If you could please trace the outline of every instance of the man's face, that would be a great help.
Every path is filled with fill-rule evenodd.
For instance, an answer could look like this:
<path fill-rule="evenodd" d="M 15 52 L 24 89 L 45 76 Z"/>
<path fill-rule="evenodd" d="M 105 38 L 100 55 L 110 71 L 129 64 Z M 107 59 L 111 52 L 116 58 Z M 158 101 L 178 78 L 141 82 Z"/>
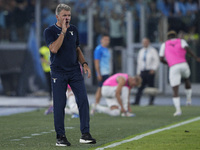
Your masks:
<path fill-rule="evenodd" d="M 60 15 L 56 15 L 56 17 L 59 23 L 62 24 L 64 20 L 66 23 L 66 25 L 70 23 L 71 19 L 71 12 L 69 11 L 63 10 L 58 14 Z"/>
<path fill-rule="evenodd" d="M 132 88 L 136 86 L 136 82 L 135 78 L 131 77 L 129 80 L 129 86 Z"/>
<path fill-rule="evenodd" d="M 142 41 L 142 43 L 144 47 L 148 47 L 149 43 L 149 40 L 146 38 L 145 37 Z"/>
<path fill-rule="evenodd" d="M 110 41 L 110 37 L 108 36 L 104 36 L 101 41 L 102 46 L 107 47 L 109 45 Z"/>

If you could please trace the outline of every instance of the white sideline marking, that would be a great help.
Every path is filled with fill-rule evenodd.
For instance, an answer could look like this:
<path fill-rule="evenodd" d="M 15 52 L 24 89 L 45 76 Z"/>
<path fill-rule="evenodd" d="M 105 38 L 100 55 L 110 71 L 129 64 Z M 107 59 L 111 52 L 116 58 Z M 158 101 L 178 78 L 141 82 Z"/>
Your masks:
<path fill-rule="evenodd" d="M 37 136 L 42 134 L 34 133 L 36 134 L 31 134 L 31 136 Z"/>
<path fill-rule="evenodd" d="M 73 129 L 75 127 L 65 127 L 65 129 Z"/>
<path fill-rule="evenodd" d="M 20 141 L 22 139 L 13 139 L 10 141 Z"/>
<path fill-rule="evenodd" d="M 47 134 L 52 132 L 40 132 L 43 134 Z"/>
<path fill-rule="evenodd" d="M 124 143 L 130 142 L 136 140 L 138 140 L 142 138 L 153 134 L 158 133 L 162 131 L 168 130 L 176 127 L 190 123 L 196 121 L 200 120 L 200 117 L 199 117 L 186 121 L 173 125 L 171 125 L 171 126 L 160 129 L 155 130 L 144 134 L 139 135 L 130 139 L 125 140 L 118 142 L 112 144 L 101 148 L 97 148 L 96 150 L 103 150 L 107 148 L 110 148 L 115 147 Z"/>
<path fill-rule="evenodd" d="M 27 139 L 32 137 L 26 136 L 21 138 Z"/>
<path fill-rule="evenodd" d="M 22 139 L 28 139 L 33 137 L 34 136 L 38 136 L 43 134 L 47 134 L 50 133 L 55 132 L 55 130 L 51 130 L 48 132 L 34 133 L 29 136 L 20 137 L 22 138 L 20 139 L 12 139 L 9 141 L 20 141 Z M 72 129 L 75 127 L 64 127 L 67 129 Z"/>

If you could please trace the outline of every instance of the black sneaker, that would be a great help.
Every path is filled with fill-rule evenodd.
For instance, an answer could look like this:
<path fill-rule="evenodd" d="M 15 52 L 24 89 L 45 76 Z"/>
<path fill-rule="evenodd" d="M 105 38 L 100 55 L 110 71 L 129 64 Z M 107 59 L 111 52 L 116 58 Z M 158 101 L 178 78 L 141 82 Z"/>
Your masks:
<path fill-rule="evenodd" d="M 80 139 L 80 143 L 87 144 L 95 144 L 96 142 L 97 141 L 93 138 L 92 137 L 90 134 L 91 133 L 86 133 L 82 134 L 82 135 Z"/>
<path fill-rule="evenodd" d="M 60 136 L 59 134 L 57 137 L 56 147 L 57 146 L 70 146 L 71 144 L 67 139 L 65 135 Z"/>

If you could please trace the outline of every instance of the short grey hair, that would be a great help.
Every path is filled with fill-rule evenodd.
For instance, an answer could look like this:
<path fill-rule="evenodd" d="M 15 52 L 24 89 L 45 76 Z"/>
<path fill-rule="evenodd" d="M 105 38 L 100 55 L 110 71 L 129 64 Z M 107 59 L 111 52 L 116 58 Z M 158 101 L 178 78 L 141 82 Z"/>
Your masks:
<path fill-rule="evenodd" d="M 60 15 L 59 14 L 62 10 L 71 11 L 71 7 L 65 4 L 59 4 L 56 8 L 55 13 L 56 15 Z"/>

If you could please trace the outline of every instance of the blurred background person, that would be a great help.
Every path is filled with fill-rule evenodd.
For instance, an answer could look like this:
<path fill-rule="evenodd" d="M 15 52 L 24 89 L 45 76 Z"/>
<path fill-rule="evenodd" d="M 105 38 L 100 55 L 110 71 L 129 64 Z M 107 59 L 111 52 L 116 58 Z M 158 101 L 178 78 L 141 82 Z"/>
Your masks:
<path fill-rule="evenodd" d="M 29 30 L 27 30 L 28 26 L 29 18 L 31 16 L 27 16 L 31 13 L 28 12 L 28 4 L 26 0 L 16 0 L 16 6 L 13 12 L 13 19 L 15 26 L 16 35 L 13 36 L 17 36 L 15 38 L 15 40 L 17 40 L 21 42 L 26 40 L 27 39 L 26 34 L 26 32 L 24 32 Z"/>
<path fill-rule="evenodd" d="M 110 52 L 108 48 L 110 42 L 110 38 L 108 34 L 103 34 L 101 38 L 101 44 L 96 47 L 94 51 L 94 64 L 97 78 L 98 82 L 98 87 L 95 96 L 95 103 L 93 109 L 91 109 L 90 113 L 93 114 L 95 110 L 95 106 L 98 104 L 99 104 L 101 97 L 101 88 L 104 81 L 110 76 L 111 72 L 111 56 Z"/>
<path fill-rule="evenodd" d="M 186 99 L 187 99 L 186 103 L 187 105 L 191 105 L 192 99 L 191 100 L 192 94 L 192 90 L 190 80 L 189 78 L 191 73 L 190 69 L 185 57 L 187 53 L 191 55 L 196 61 L 200 62 L 200 58 L 198 57 L 192 52 L 187 43 L 184 39 L 181 39 L 177 38 L 177 33 L 172 30 L 168 32 L 168 40 L 164 43 L 161 46 L 159 54 L 161 62 L 165 64 L 168 64 L 169 68 L 169 78 L 170 86 L 172 87 L 173 91 L 173 98 L 172 98 L 176 111 L 173 115 L 175 116 L 179 116 L 182 114 L 180 101 L 179 92 L 179 86 L 181 83 L 181 78 L 183 78 L 185 82 L 185 87 Z"/>
<path fill-rule="evenodd" d="M 132 77 L 125 73 L 116 73 L 108 78 L 106 81 L 104 81 L 102 88 L 102 96 L 106 98 L 106 102 L 107 106 L 103 106 L 99 104 L 96 105 L 96 111 L 101 113 L 105 113 L 111 116 L 119 116 L 121 113 L 121 116 L 125 117 L 132 117 L 136 116 L 132 113 L 132 111 L 130 107 L 130 90 L 133 88 L 141 85 L 141 81 L 142 81 L 141 77 L 139 76 Z"/>
<path fill-rule="evenodd" d="M 49 100 L 52 101 L 52 93 L 51 82 L 50 67 L 50 52 L 48 47 L 44 45 L 44 46 L 41 47 L 39 51 L 40 53 L 41 62 L 43 70 L 45 74 L 46 79 L 47 87 L 49 94 Z"/>
<path fill-rule="evenodd" d="M 133 105 L 138 105 L 140 104 L 140 100 L 143 93 L 144 88 L 148 85 L 150 87 L 154 88 L 155 86 L 154 79 L 155 81 L 155 75 L 159 65 L 159 57 L 158 53 L 156 49 L 150 45 L 150 42 L 148 38 L 144 38 L 142 41 L 143 47 L 139 51 L 137 59 L 137 74 L 141 76 L 142 80 L 142 84 L 141 87 L 138 88 L 135 98 L 135 103 L 134 101 Z M 149 105 L 153 105 L 155 96 L 150 94 L 149 99 Z"/>
<path fill-rule="evenodd" d="M 125 17 L 120 14 L 113 12 L 111 14 L 111 18 L 109 20 L 109 28 L 111 41 L 111 45 L 112 47 L 117 46 L 122 46 L 123 44 L 123 18 Z"/>

